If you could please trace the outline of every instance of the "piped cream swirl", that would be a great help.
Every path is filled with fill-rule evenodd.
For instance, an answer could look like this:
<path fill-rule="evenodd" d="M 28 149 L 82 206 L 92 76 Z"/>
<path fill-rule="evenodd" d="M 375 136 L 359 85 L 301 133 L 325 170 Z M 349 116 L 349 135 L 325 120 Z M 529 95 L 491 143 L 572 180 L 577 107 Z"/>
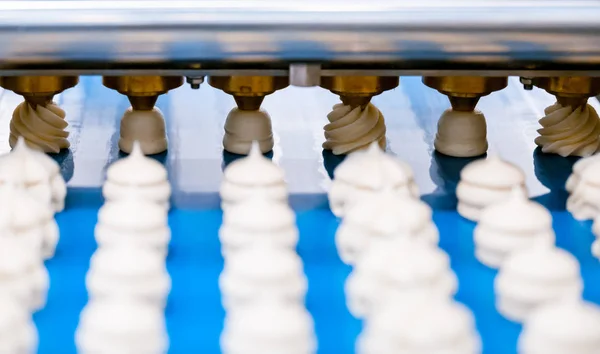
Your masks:
<path fill-rule="evenodd" d="M 57 153 L 62 149 L 67 148 L 71 145 L 67 139 L 69 133 L 64 130 L 69 124 L 65 121 L 65 111 L 52 102 L 45 106 L 37 105 L 35 109 L 28 102 L 23 102 L 14 110 L 10 126 L 10 132 L 9 143 L 12 148 L 16 145 L 18 137 L 22 136 L 26 141 L 29 146 L 34 147 L 45 152 Z"/>
<path fill-rule="evenodd" d="M 535 139 L 535 143 L 542 148 L 542 151 L 546 153 L 554 153 L 564 157 L 569 156 L 580 156 L 584 157 L 593 155 L 600 148 L 600 120 L 596 111 L 588 104 L 574 108 L 570 106 L 563 106 L 557 102 L 553 105 L 546 108 L 545 111 L 546 116 L 539 121 L 543 128 L 538 130 L 540 136 Z"/>
<path fill-rule="evenodd" d="M 330 123 L 324 126 L 326 140 L 323 144 L 324 149 L 332 150 L 334 155 L 346 154 L 359 149 L 366 148 L 374 141 L 378 141 L 382 149 L 385 148 L 386 142 L 385 134 L 386 128 L 384 118 L 382 114 L 377 107 L 370 103 L 364 107 L 360 106 L 353 108 L 351 106 L 340 103 L 333 106 L 333 110 L 329 113 L 327 117 Z"/>

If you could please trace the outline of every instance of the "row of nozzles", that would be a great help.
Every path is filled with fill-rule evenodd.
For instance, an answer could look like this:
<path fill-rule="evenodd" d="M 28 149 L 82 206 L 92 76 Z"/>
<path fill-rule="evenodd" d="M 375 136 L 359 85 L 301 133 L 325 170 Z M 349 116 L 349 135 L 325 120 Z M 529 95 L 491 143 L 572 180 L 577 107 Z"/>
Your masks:
<path fill-rule="evenodd" d="M 423 77 L 424 84 L 448 96 L 454 110 L 465 111 L 473 110 L 479 98 L 507 87 L 507 77 L 457 76 L 437 76 L 435 77 Z M 288 78 L 277 76 L 213 76 L 208 79 L 210 85 L 234 96 L 239 108 L 245 110 L 255 110 L 259 108 L 265 96 L 288 86 Z M 173 76 L 106 76 L 103 80 L 104 85 L 121 93 L 128 97 L 134 109 L 143 110 L 151 110 L 159 96 L 183 84 L 183 77 Z M 367 104 L 373 96 L 394 88 L 399 85 L 399 78 L 387 76 L 322 76 L 320 86 L 340 96 L 343 103 L 354 106 Z M 77 76 L 0 76 L 0 86 L 24 96 L 25 100 L 33 105 L 49 103 L 54 95 L 76 85 L 78 81 Z M 577 76 L 568 77 L 545 77 L 529 79 L 526 87 L 532 85 L 537 86 L 556 96 L 559 103 L 572 106 L 582 105 L 590 97 L 600 94 L 600 78 Z M 196 87 L 200 83 L 194 80 L 191 85 Z"/>
<path fill-rule="evenodd" d="M 507 87 L 508 77 L 456 76 L 438 76 L 434 77 L 423 77 L 424 84 L 448 96 L 452 109 L 452 119 L 447 115 L 440 120 L 436 148 L 447 155 L 467 157 L 483 153 L 487 148 L 485 137 L 485 121 L 481 115 L 477 120 L 460 114 L 473 113 L 479 98 Z M 152 138 L 148 145 L 141 144 L 145 153 L 156 153 L 166 150 L 166 141 L 164 137 L 164 121 L 160 112 L 154 107 L 158 96 L 182 85 L 184 81 L 181 76 L 104 76 L 103 85 L 127 96 L 132 107 L 121 122 L 121 139 L 118 146 L 127 153 L 134 140 L 140 140 L 143 134 Z M 342 114 L 348 114 L 356 109 L 365 110 L 372 97 L 399 86 L 399 78 L 395 76 L 328 76 L 320 78 L 320 86 L 338 95 L 346 109 Z M 274 76 L 211 76 L 208 81 L 210 85 L 233 96 L 240 112 L 258 111 L 266 95 L 289 86 L 288 77 Z M 76 85 L 78 81 L 77 76 L 0 76 L 0 86 L 23 96 L 27 105 L 35 110 L 40 104 L 44 109 L 51 104 L 54 95 Z M 526 86 L 533 85 L 541 88 L 556 96 L 558 104 L 575 108 L 585 105 L 589 97 L 600 94 L 600 77 L 544 77 L 522 80 Z M 460 119 L 465 120 L 475 140 L 479 140 L 479 148 L 472 148 L 477 144 L 467 143 L 469 133 L 461 131 L 461 141 L 455 142 L 456 122 Z M 65 134 L 61 137 L 63 145 L 55 144 L 54 148 L 42 137 L 37 145 L 49 152 L 57 152 L 68 145 Z M 441 126 L 450 120 L 453 129 L 448 130 L 451 142 L 444 142 L 444 132 Z M 58 130 L 65 129 L 64 112 L 54 119 L 58 123 L 64 123 L 64 127 L 57 125 Z M 156 122 L 154 132 L 149 133 L 149 118 Z M 333 149 L 334 153 L 345 153 L 351 150 L 347 145 L 345 149 Z M 22 132 L 14 132 L 11 122 L 11 141 Z M 584 152 L 597 151 L 596 145 L 586 147 Z M 378 133 L 377 138 L 385 146 L 385 137 Z M 201 80 L 192 80 L 187 82 L 197 87 Z M 462 142 L 466 147 L 461 151 L 455 150 Z M 123 139 L 123 130 L 129 130 L 127 139 Z M 270 128 L 268 116 L 263 121 Z M 376 115 L 379 111 L 372 107 L 371 112 Z M 26 127 L 21 127 L 23 133 L 29 133 Z M 53 107 L 50 114 L 56 113 L 57 109 Z M 449 146 L 453 149 L 444 149 L 441 145 Z M 128 117 L 128 123 L 124 127 L 125 117 Z M 330 131 L 325 136 L 336 134 Z M 378 129 L 385 133 L 385 127 Z M 18 130 L 18 122 L 13 127 Z M 268 149 L 269 143 L 263 145 Z"/>

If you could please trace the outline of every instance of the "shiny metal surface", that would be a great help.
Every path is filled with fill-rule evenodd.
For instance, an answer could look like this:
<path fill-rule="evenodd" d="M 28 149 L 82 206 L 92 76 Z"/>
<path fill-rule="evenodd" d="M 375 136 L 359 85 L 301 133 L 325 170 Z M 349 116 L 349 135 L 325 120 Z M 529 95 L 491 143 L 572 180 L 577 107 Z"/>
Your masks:
<path fill-rule="evenodd" d="M 401 63 L 405 70 L 417 65 L 440 70 L 432 64 L 441 61 L 457 64 L 503 64 L 513 61 L 512 70 L 551 69 L 544 64 L 553 63 L 588 65 L 600 63 L 600 37 L 596 35 L 600 29 L 600 3 L 593 1 L 408 1 L 288 1 L 221 1 L 3 1 L 0 11 L 0 70 L 13 70 L 25 65 L 48 65 L 62 68 L 61 63 L 85 63 L 87 69 L 106 68 L 106 64 L 123 65 L 130 63 L 143 63 L 165 70 L 166 64 L 176 60 L 181 69 L 209 69 L 210 63 L 222 61 L 230 65 L 234 64 L 321 61 L 331 63 Z"/>

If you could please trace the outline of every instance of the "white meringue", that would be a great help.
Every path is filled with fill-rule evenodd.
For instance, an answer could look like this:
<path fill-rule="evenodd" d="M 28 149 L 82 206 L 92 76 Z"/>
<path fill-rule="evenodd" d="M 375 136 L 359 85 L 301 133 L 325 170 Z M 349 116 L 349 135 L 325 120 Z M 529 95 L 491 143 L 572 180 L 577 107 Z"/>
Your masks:
<path fill-rule="evenodd" d="M 596 354 L 600 345 L 600 306 L 577 299 L 570 301 L 563 301 L 544 306 L 534 312 L 523 324 L 523 329 L 519 338 L 518 349 L 520 354 L 537 354 L 541 353 L 548 354 Z"/>
<path fill-rule="evenodd" d="M 246 354 L 250 353 L 271 354 L 311 354 L 316 352 L 316 337 L 314 331 L 314 324 L 311 316 L 302 305 L 277 302 L 261 302 L 240 310 L 227 313 L 223 330 L 220 341 L 222 354 Z"/>
<path fill-rule="evenodd" d="M 484 115 L 479 110 L 469 111 L 456 111 L 450 108 L 443 113 L 438 122 L 438 126 L 434 144 L 435 149 L 439 152 L 446 155 L 456 157 L 470 157 L 479 156 L 485 153 L 488 147 L 486 121 Z"/>
<path fill-rule="evenodd" d="M 424 299 L 412 301 L 396 301 L 388 306 L 383 307 L 367 320 L 363 331 L 358 338 L 356 352 L 360 354 L 372 354 L 391 353 L 414 354 L 432 353 L 441 354 L 481 354 L 481 340 L 476 330 L 474 318 L 470 310 L 463 305 L 450 299 Z"/>
<path fill-rule="evenodd" d="M 600 174 L 600 160 L 594 160 L 583 170 L 580 181 L 569 196 L 566 203 L 566 208 L 576 220 L 586 220 L 595 218 L 600 212 Z"/>
<path fill-rule="evenodd" d="M 95 228 L 95 238 L 98 245 L 102 247 L 113 247 L 123 245 L 129 245 L 133 247 L 141 247 L 151 249 L 165 256 L 167 255 L 171 234 L 168 223 L 166 210 L 160 205 L 137 199 L 124 199 L 106 203 L 100 208 L 98 215 L 98 222 Z"/>
<path fill-rule="evenodd" d="M 21 187 L 8 184 L 0 187 L 0 237 L 14 237 L 25 243 L 31 250 L 45 259 L 53 258 L 59 238 L 59 231 L 58 226 L 53 216 L 53 211 L 46 205 L 42 202 L 36 199 Z"/>
<path fill-rule="evenodd" d="M 115 162 L 107 170 L 107 179 L 102 188 L 103 195 L 107 202 L 115 201 L 126 198 L 135 198 L 155 203 L 169 210 L 169 199 L 171 195 L 171 189 L 168 179 L 166 168 L 159 162 L 144 155 L 140 146 L 140 142 L 133 142 L 133 148 L 130 155 Z"/>
<path fill-rule="evenodd" d="M 388 240 L 400 237 L 407 237 L 426 244 L 436 246 L 439 240 L 438 230 L 432 220 L 432 210 L 427 204 L 418 199 L 387 192 L 385 190 L 379 193 L 365 196 L 360 203 L 357 203 L 350 207 L 336 233 L 335 240 L 339 256 L 345 264 L 354 264 L 367 249 L 372 242 L 383 240 Z"/>
<path fill-rule="evenodd" d="M 42 152 L 29 148 L 21 136 L 17 142 L 12 152 L 0 158 L 0 184 L 12 183 L 23 186 L 29 193 L 42 202 L 51 206 L 55 212 L 59 212 L 63 210 L 66 196 L 66 184 L 60 172 L 60 168 L 58 164 L 48 156 Z"/>
<path fill-rule="evenodd" d="M 219 279 L 219 285 L 221 290 L 223 306 L 228 310 L 236 310 L 243 307 L 253 306 L 257 302 L 268 300 L 273 301 L 279 301 L 292 304 L 296 303 L 303 304 L 307 288 L 307 280 L 304 274 L 302 262 L 299 256 L 291 250 L 262 246 L 264 247 L 252 247 L 238 252 L 235 257 L 232 257 L 225 262 L 224 269 Z"/>
<path fill-rule="evenodd" d="M 287 203 L 288 192 L 283 170 L 269 159 L 263 156 L 260 151 L 258 143 L 254 142 L 247 157 L 241 158 L 234 161 L 228 165 L 224 172 L 224 177 L 220 189 L 221 205 L 224 210 L 233 205 L 254 195 L 259 195 L 271 200 Z"/>
<path fill-rule="evenodd" d="M 418 197 L 419 193 L 416 185 L 411 167 L 406 163 L 382 151 L 377 143 L 373 142 L 366 151 L 358 151 L 351 154 L 334 170 L 334 179 L 328 194 L 331 211 L 338 217 L 342 217 L 352 204 L 362 200 L 368 195 L 379 192 L 387 188 L 393 193 Z"/>
<path fill-rule="evenodd" d="M 594 220 L 592 228 L 592 230 L 595 236 L 595 240 L 593 242 L 591 247 L 591 251 L 592 255 L 600 260 L 600 216 L 597 216 Z"/>
<path fill-rule="evenodd" d="M 581 177 L 585 169 L 595 163 L 600 163 L 600 154 L 596 154 L 591 156 L 579 159 L 578 161 L 574 163 L 571 175 L 567 179 L 565 187 L 566 191 L 572 194 L 581 180 Z"/>
<path fill-rule="evenodd" d="M 261 152 L 264 153 L 271 151 L 274 145 L 273 135 L 270 115 L 265 110 L 242 110 L 234 107 L 228 114 L 224 127 L 223 145 L 225 150 L 232 153 L 243 155 L 248 154 L 251 149 L 252 142 L 257 141 Z"/>
<path fill-rule="evenodd" d="M 295 221 L 295 214 L 287 204 L 272 200 L 256 195 L 243 200 L 227 209 L 223 216 L 223 222 L 219 232 L 219 237 L 222 247 L 222 253 L 225 258 L 242 250 L 254 245 L 279 247 L 294 250 L 298 241 L 298 231 Z"/>
<path fill-rule="evenodd" d="M 53 102 L 43 105 L 38 104 L 35 108 L 29 103 L 24 101 L 15 108 L 10 124 L 10 130 L 9 143 L 12 148 L 16 145 L 19 137 L 24 137 L 29 145 L 39 150 L 50 153 L 58 153 L 62 149 L 70 148 L 70 144 L 67 138 L 70 133 L 64 130 L 68 125 L 65 119 L 65 111 Z"/>
<path fill-rule="evenodd" d="M 541 205 L 527 199 L 521 188 L 517 187 L 509 198 L 492 205 L 482 211 L 479 222 L 474 231 L 475 255 L 480 262 L 490 267 L 498 268 L 512 252 L 540 245 L 550 246 L 554 244 L 555 237 L 552 225 L 552 217 L 549 211 Z"/>
<path fill-rule="evenodd" d="M 124 114 L 121 120 L 120 129 L 120 138 L 118 144 L 120 150 L 130 154 L 133 150 L 133 146 L 135 141 L 139 142 L 142 153 L 150 155 L 161 153 L 167 150 L 168 146 L 164 116 L 160 110 L 156 107 L 151 110 L 136 110 L 131 107 L 129 107 Z"/>
<path fill-rule="evenodd" d="M 92 301 L 88 303 L 81 313 L 78 327 L 75 334 L 75 341 L 79 354 L 109 354 L 113 353 L 126 354 L 163 354 L 167 352 L 169 344 L 164 315 L 162 309 L 144 302 L 134 301 L 129 298 L 114 297 L 110 299 Z"/>
<path fill-rule="evenodd" d="M 0 298 L 0 339 L 0 353 L 21 354 L 32 354 L 37 353 L 38 341 L 38 337 L 37 330 L 28 310 L 8 295 L 2 295 Z"/>
<path fill-rule="evenodd" d="M 165 265 L 165 259 L 160 255 L 147 249 L 122 246 L 121 247 L 103 248 L 98 249 L 93 255 L 90 262 L 90 268 L 86 277 L 86 285 L 90 298 L 101 300 L 110 297 L 130 297 L 135 300 L 147 302 L 158 307 L 164 308 L 171 286 L 171 281 Z"/>
<path fill-rule="evenodd" d="M 49 287 L 49 276 L 38 252 L 30 249 L 13 238 L 0 237 L 0 293 L 4 293 L 14 297 L 20 304 L 31 311 L 36 311 L 42 309 L 46 303 L 47 294 Z"/>
<path fill-rule="evenodd" d="M 594 108 L 588 104 L 574 107 L 570 106 L 563 106 L 557 102 L 545 109 L 546 116 L 541 118 L 539 122 L 543 127 L 537 131 L 541 135 L 535 139 L 535 143 L 542 148 L 542 151 L 546 153 L 554 153 L 564 157 L 569 156 L 590 156 L 597 152 L 600 145 L 600 120 Z"/>
<path fill-rule="evenodd" d="M 357 150 L 367 148 L 371 143 L 376 142 L 381 149 L 385 149 L 386 143 L 386 139 L 385 135 L 386 131 L 385 120 L 380 110 L 371 103 L 369 103 L 365 106 L 358 106 L 354 107 L 339 103 L 333 106 L 333 110 L 327 116 L 330 123 L 324 126 L 324 131 L 326 140 L 322 146 L 325 149 L 330 150 L 336 155 L 347 154 Z"/>
<path fill-rule="evenodd" d="M 499 312 L 505 317 L 514 321 L 521 321 L 525 319 L 538 308 L 543 305 L 565 299 L 577 299 L 581 297 L 583 287 L 578 260 L 568 252 L 555 247 L 539 246 L 516 252 L 509 256 L 503 264 L 495 280 L 496 306 Z"/>
<path fill-rule="evenodd" d="M 346 292 L 347 304 L 351 314 L 358 318 L 366 317 L 394 301 L 410 301 L 414 299 L 429 298 L 451 298 L 457 290 L 457 278 L 451 269 L 448 255 L 439 248 L 432 248 L 416 242 L 405 239 L 400 239 L 395 241 L 381 242 L 373 245 L 358 263 L 346 282 Z"/>
<path fill-rule="evenodd" d="M 458 200 L 457 210 L 461 216 L 474 221 L 478 220 L 483 209 L 493 204 L 508 198 L 515 187 L 522 188 L 526 195 L 525 176 L 522 170 L 516 166 L 503 160 L 496 156 L 490 156 L 486 159 L 479 159 L 468 164 L 461 172 L 461 178 L 457 186 L 456 193 Z"/>

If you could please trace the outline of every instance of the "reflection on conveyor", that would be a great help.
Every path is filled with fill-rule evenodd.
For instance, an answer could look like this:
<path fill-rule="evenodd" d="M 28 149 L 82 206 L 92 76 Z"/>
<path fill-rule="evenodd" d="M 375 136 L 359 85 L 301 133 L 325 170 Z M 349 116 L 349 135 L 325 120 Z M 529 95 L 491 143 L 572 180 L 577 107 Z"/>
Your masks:
<path fill-rule="evenodd" d="M 471 162 L 481 158 L 486 158 L 486 154 L 475 157 L 461 158 L 453 157 L 434 151 L 432 154 L 432 158 L 429 171 L 430 177 L 437 187 L 432 193 L 422 196 L 422 199 L 429 204 L 432 208 L 442 210 L 455 210 L 458 202 L 455 192 L 460 178 L 460 173 L 465 166 Z"/>
<path fill-rule="evenodd" d="M 534 171 L 537 178 L 544 186 L 551 190 L 549 193 L 533 198 L 538 202 L 551 210 L 565 210 L 567 197 L 568 198 L 569 194 L 565 189 L 566 182 L 572 170 L 573 166 L 578 159 L 577 157 L 570 157 L 564 158 L 558 155 L 550 154 L 546 154 L 542 152 L 541 148 L 536 148 L 533 153 Z"/>

